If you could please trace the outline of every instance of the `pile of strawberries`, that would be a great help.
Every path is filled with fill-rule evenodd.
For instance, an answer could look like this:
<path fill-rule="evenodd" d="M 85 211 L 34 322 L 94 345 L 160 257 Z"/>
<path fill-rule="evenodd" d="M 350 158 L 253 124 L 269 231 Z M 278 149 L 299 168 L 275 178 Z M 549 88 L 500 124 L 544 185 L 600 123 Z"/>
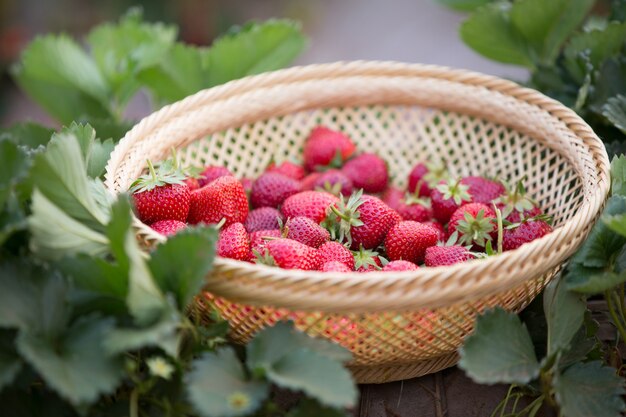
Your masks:
<path fill-rule="evenodd" d="M 208 166 L 195 176 L 179 167 L 175 156 L 155 169 L 148 161 L 149 172 L 135 181 L 131 188 L 137 216 L 162 235 L 171 235 L 191 224 L 218 224 L 220 231 L 217 251 L 220 256 L 248 262 L 262 263 L 288 269 L 315 270 L 340 272 L 399 271 L 416 270 L 420 264 L 429 267 L 453 264 L 514 249 L 552 231 L 548 218 L 527 195 L 521 182 L 513 186 L 481 176 L 450 177 L 445 167 L 419 162 L 409 174 L 407 189 L 403 190 L 390 185 L 387 163 L 374 153 L 359 153 L 351 139 L 341 132 L 318 126 L 312 130 L 304 145 L 302 165 L 289 162 L 270 164 L 258 178 L 237 180 L 226 167 Z"/>

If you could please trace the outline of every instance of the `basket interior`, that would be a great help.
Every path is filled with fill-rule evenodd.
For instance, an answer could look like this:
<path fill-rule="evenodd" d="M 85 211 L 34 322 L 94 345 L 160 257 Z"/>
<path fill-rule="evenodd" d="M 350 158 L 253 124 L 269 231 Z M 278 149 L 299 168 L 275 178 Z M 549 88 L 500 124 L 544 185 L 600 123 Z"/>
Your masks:
<path fill-rule="evenodd" d="M 320 124 L 345 132 L 356 142 L 358 151 L 375 152 L 388 162 L 393 184 L 404 188 L 409 171 L 418 162 L 427 161 L 445 163 L 452 175 L 484 175 L 514 182 L 524 177 L 528 192 L 554 220 L 555 227 L 572 217 L 583 200 L 582 186 L 574 164 L 568 163 L 567 157 L 556 152 L 539 138 L 532 138 L 520 132 L 492 122 L 466 115 L 417 106 L 372 105 L 368 106 L 320 109 L 293 113 L 236 127 L 196 140 L 179 152 L 185 164 L 197 166 L 212 164 L 227 166 L 236 176 L 256 178 L 271 161 L 299 160 L 303 143 L 313 127 Z"/>

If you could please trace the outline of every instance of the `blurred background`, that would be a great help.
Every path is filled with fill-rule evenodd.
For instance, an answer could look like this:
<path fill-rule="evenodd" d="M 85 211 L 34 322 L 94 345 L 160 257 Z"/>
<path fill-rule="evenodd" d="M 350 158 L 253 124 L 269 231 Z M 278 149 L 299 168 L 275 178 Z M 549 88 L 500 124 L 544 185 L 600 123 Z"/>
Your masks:
<path fill-rule="evenodd" d="M 95 25 L 104 21 L 116 20 L 132 6 L 142 6 L 146 20 L 176 23 L 180 28 L 179 37 L 186 42 L 201 45 L 209 45 L 214 38 L 234 24 L 241 24 L 253 19 L 261 20 L 273 17 L 283 17 L 299 20 L 311 42 L 308 48 L 295 63 L 303 64 L 361 59 L 392 60 L 437 64 L 470 69 L 513 79 L 525 79 L 525 70 L 495 63 L 479 56 L 463 44 L 458 35 L 458 26 L 464 15 L 447 8 L 433 0 L 265 0 L 112 0 L 105 1 L 81 0 L 0 0 L 0 126 L 7 126 L 18 121 L 30 120 L 52 125 L 51 119 L 33 103 L 19 92 L 8 75 L 7 69 L 19 56 L 21 50 L 36 34 L 51 32 L 66 32 L 79 37 Z M 140 117 L 149 111 L 138 101 L 132 114 Z"/>

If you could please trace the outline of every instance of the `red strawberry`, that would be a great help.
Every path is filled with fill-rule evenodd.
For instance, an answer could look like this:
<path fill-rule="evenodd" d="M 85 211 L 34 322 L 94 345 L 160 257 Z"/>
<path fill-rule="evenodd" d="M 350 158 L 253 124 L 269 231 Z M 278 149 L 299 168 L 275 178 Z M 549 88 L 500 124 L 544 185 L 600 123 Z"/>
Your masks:
<path fill-rule="evenodd" d="M 425 222 L 432 218 L 433 214 L 428 200 L 416 197 L 414 194 L 407 194 L 397 205 L 396 210 L 404 220 L 411 220 L 419 222 Z"/>
<path fill-rule="evenodd" d="M 438 233 L 432 226 L 413 221 L 402 221 L 391 228 L 385 239 L 385 246 L 389 260 L 405 260 L 415 263 L 419 263 L 423 261 L 426 248 L 436 245 L 438 240 Z"/>
<path fill-rule="evenodd" d="M 517 224 L 511 225 L 503 230 L 503 238 L 502 247 L 503 251 L 512 250 L 518 248 L 524 244 L 544 236 L 553 231 L 553 229 L 548 223 L 542 220 L 529 219 Z"/>
<path fill-rule="evenodd" d="M 539 216 L 543 214 L 542 208 L 538 207 L 533 207 L 532 209 L 526 210 L 522 212 L 515 210 L 511 211 L 509 215 L 506 218 L 506 220 L 512 223 L 520 223 L 524 219 L 526 219 Z M 503 208 L 497 207 L 501 210 Z"/>
<path fill-rule="evenodd" d="M 250 243 L 249 236 L 242 223 L 234 223 L 220 231 L 220 232 L 217 244 L 217 254 L 222 257 L 247 261 L 250 257 Z"/>
<path fill-rule="evenodd" d="M 199 188 L 200 188 L 199 182 L 197 178 L 191 177 L 184 179 L 184 183 L 188 186 L 190 191 L 193 191 Z"/>
<path fill-rule="evenodd" d="M 313 172 L 309 174 L 301 181 L 301 187 L 302 191 L 309 191 L 314 190 L 315 186 L 315 183 L 322 173 L 320 172 Z"/>
<path fill-rule="evenodd" d="M 393 260 L 383 267 L 382 271 L 410 271 L 419 269 L 418 265 L 408 261 L 402 260 Z"/>
<path fill-rule="evenodd" d="M 397 211 L 401 203 L 405 196 L 405 192 L 404 192 L 398 188 L 391 186 L 385 192 L 381 197 L 382 201 L 386 203 L 389 207 Z"/>
<path fill-rule="evenodd" d="M 220 177 L 225 176 L 232 176 L 232 173 L 226 168 L 222 166 L 207 166 L 201 174 L 198 180 L 200 187 L 202 187 L 208 184 L 214 180 Z"/>
<path fill-rule="evenodd" d="M 305 171 L 303 167 L 288 161 L 286 161 L 279 165 L 277 165 L 273 162 L 267 167 L 266 172 L 272 172 L 281 174 L 296 180 L 302 180 L 305 176 Z"/>
<path fill-rule="evenodd" d="M 501 212 L 503 218 L 512 223 L 517 223 L 524 219 L 537 216 L 542 214 L 542 210 L 538 207 L 537 203 L 527 196 L 522 178 L 515 186 L 505 183 L 505 191 L 497 200 L 497 207 Z"/>
<path fill-rule="evenodd" d="M 316 179 L 313 185 L 315 190 L 326 191 L 336 195 L 342 194 L 345 195 L 351 195 L 353 190 L 353 183 L 341 170 L 331 169 L 320 174 Z"/>
<path fill-rule="evenodd" d="M 247 231 L 250 233 L 260 230 L 265 230 L 280 229 L 280 224 L 284 219 L 283 215 L 276 209 L 272 207 L 262 207 L 250 211 L 244 224 Z"/>
<path fill-rule="evenodd" d="M 386 189 L 388 182 L 388 172 L 386 162 L 375 154 L 369 153 L 365 153 L 354 158 L 345 163 L 342 172 L 353 181 L 354 188 L 363 190 L 368 193 L 378 193 L 382 192 Z"/>
<path fill-rule="evenodd" d="M 286 199 L 281 208 L 281 212 L 286 218 L 302 216 L 307 217 L 319 224 L 326 216 L 326 213 L 329 207 L 339 201 L 339 198 L 327 192 L 315 191 L 304 191 L 293 195 Z"/>
<path fill-rule="evenodd" d="M 312 220 L 306 217 L 299 216 L 297 217 L 289 218 L 285 224 L 283 233 L 286 238 L 294 240 L 315 248 L 319 247 L 330 239 L 330 236 L 328 231 Z"/>
<path fill-rule="evenodd" d="M 474 245 L 478 248 L 485 248 L 486 242 L 496 238 L 497 230 L 497 221 L 495 212 L 489 206 L 479 203 L 471 203 L 462 206 L 453 213 L 448 224 L 448 234 L 451 235 L 458 231 L 459 237 L 459 242 L 463 245 Z"/>
<path fill-rule="evenodd" d="M 151 228 L 156 231 L 163 235 L 168 236 L 176 234 L 179 231 L 187 227 L 186 223 L 176 220 L 160 220 L 150 225 Z"/>
<path fill-rule="evenodd" d="M 355 265 L 355 269 L 357 272 L 361 272 L 380 271 L 383 264 L 382 259 L 378 254 L 378 252 L 370 250 L 365 249 L 361 246 L 359 250 L 354 252 L 353 253 Z"/>
<path fill-rule="evenodd" d="M 320 167 L 325 167 L 331 164 L 336 167 L 340 167 L 342 163 L 355 153 L 356 147 L 349 137 L 340 132 L 329 129 L 323 126 L 318 126 L 312 130 L 304 145 L 303 154 L 304 165 L 307 170 L 313 171 Z"/>
<path fill-rule="evenodd" d="M 463 178 L 461 181 L 462 184 L 469 186 L 469 193 L 472 198 L 472 202 L 487 204 L 491 204 L 495 200 L 505 193 L 505 187 L 499 182 L 491 180 L 478 176 L 469 176 Z"/>
<path fill-rule="evenodd" d="M 443 224 L 448 222 L 452 213 L 462 205 L 471 202 L 471 196 L 469 193 L 469 186 L 462 184 L 460 180 L 449 180 L 440 182 L 435 189 L 432 190 L 431 195 L 431 202 L 434 216 L 436 220 Z"/>
<path fill-rule="evenodd" d="M 300 183 L 296 180 L 277 173 L 264 173 L 253 183 L 250 199 L 253 207 L 279 207 L 287 197 L 300 192 Z"/>
<path fill-rule="evenodd" d="M 446 179 L 448 175 L 445 165 L 440 164 L 422 163 L 418 163 L 413 169 L 409 175 L 408 180 L 408 191 L 411 193 L 415 193 L 419 184 L 419 190 L 418 195 L 421 197 L 429 197 L 433 189 L 442 180 Z"/>
<path fill-rule="evenodd" d="M 342 263 L 338 261 L 328 261 L 322 265 L 321 271 L 326 272 L 352 272 L 353 270 L 351 269 L 343 263 Z"/>
<path fill-rule="evenodd" d="M 425 265 L 429 267 L 451 265 L 467 261 L 475 258 L 466 247 L 458 245 L 453 245 L 451 246 L 434 246 L 427 248 L 425 256 Z"/>
<path fill-rule="evenodd" d="M 344 245 L 334 241 L 329 241 L 319 246 L 319 255 L 322 263 L 335 262 L 339 262 L 345 264 L 350 270 L 354 270 L 355 262 L 354 256 L 351 251 L 347 249 Z"/>
<path fill-rule="evenodd" d="M 317 249 L 311 247 L 293 240 L 284 238 L 269 241 L 265 246 L 265 253 L 262 262 L 270 265 L 274 265 L 284 269 L 317 270 L 320 266 L 320 260 Z"/>
<path fill-rule="evenodd" d="M 388 231 L 401 218 L 396 212 L 376 197 L 362 194 L 362 189 L 350 196 L 347 204 L 343 198 L 332 207 L 323 224 L 331 233 L 332 240 L 346 241 L 352 249 L 360 248 L 371 249 L 381 245 Z"/>
<path fill-rule="evenodd" d="M 250 178 L 245 177 L 241 179 L 241 181 L 242 185 L 246 194 L 248 195 L 251 193 L 253 182 L 254 184 L 254 180 Z"/>
<path fill-rule="evenodd" d="M 253 261 L 256 259 L 256 254 L 263 254 L 265 246 L 269 240 L 268 238 L 281 238 L 282 236 L 281 231 L 277 229 L 272 230 L 264 230 L 252 232 L 249 236 L 250 240 L 250 254 Z"/>
<path fill-rule="evenodd" d="M 189 187 L 183 182 L 184 176 L 180 170 L 171 170 L 167 172 L 160 170 L 158 175 L 150 161 L 148 161 L 149 173 L 141 177 L 134 181 L 130 189 L 138 216 L 140 220 L 147 224 L 151 224 L 161 220 L 176 220 L 184 222 L 186 220 L 190 207 L 190 194 Z"/>
<path fill-rule="evenodd" d="M 188 222 L 192 224 L 196 224 L 202 222 L 209 224 L 215 224 L 219 222 L 224 218 L 227 219 L 223 227 L 227 227 L 234 223 L 243 223 L 247 217 L 248 211 L 248 204 L 243 186 L 235 177 L 229 176 L 223 176 L 216 179 L 207 185 L 191 193 L 191 206 L 189 211 Z"/>
<path fill-rule="evenodd" d="M 435 221 L 427 221 L 422 223 L 427 224 L 431 226 L 436 229 L 438 233 L 438 237 L 439 241 L 441 241 L 445 240 L 446 236 L 446 232 L 443 225 Z"/>

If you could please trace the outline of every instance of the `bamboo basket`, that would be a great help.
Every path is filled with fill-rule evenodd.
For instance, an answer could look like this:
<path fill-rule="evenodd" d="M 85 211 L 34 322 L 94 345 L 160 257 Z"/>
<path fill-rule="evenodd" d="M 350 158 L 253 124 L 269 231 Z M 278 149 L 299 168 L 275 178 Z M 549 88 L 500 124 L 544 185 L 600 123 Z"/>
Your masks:
<path fill-rule="evenodd" d="M 231 338 L 243 344 L 259 330 L 280 320 L 292 320 L 300 330 L 335 341 L 354 353 L 350 367 L 358 383 L 378 383 L 421 376 L 456 364 L 457 350 L 472 329 L 477 314 L 496 305 L 515 312 L 524 308 L 559 271 L 566 260 L 583 241 L 603 207 L 609 188 L 609 162 L 603 144 L 582 119 L 563 105 L 535 91 L 495 77 L 441 67 L 387 62 L 348 62 L 299 67 L 249 77 L 200 92 L 151 114 L 130 130 L 113 151 L 106 170 L 106 186 L 114 193 L 124 192 L 145 167 L 145 159 L 160 160 L 169 156 L 171 147 L 177 148 L 185 163 L 194 165 L 223 164 L 239 177 L 257 177 L 272 158 L 279 162 L 299 156 L 303 142 L 314 125 L 323 124 L 347 133 L 362 151 L 374 151 L 387 160 L 395 185 L 405 186 L 408 173 L 417 161 L 446 161 L 453 175 L 483 174 L 516 181 L 526 175 L 528 191 L 554 219 L 555 231 L 512 252 L 453 266 L 398 273 L 329 273 L 286 270 L 219 258 L 206 281 L 206 293 L 197 299 L 203 308 L 215 307 L 231 324 Z M 165 238 L 135 219 L 138 236 L 150 246 Z"/>

